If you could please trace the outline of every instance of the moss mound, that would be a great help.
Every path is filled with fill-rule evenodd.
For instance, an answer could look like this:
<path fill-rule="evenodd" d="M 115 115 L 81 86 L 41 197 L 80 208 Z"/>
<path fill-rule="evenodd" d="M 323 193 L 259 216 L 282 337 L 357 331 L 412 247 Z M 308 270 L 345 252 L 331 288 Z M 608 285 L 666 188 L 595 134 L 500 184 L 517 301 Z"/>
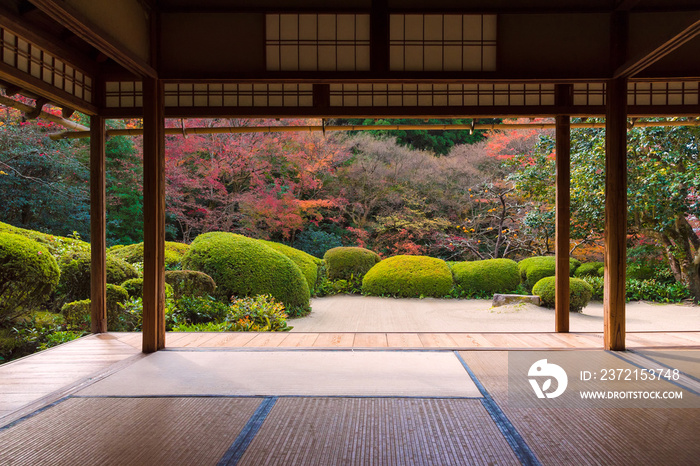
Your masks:
<path fill-rule="evenodd" d="M 40 244 L 23 236 L 9 233 L 0 233 L 0 323 L 11 320 L 26 312 L 31 311 L 33 307 L 43 304 L 49 297 L 58 285 L 60 274 L 58 265 L 48 249 Z"/>
<path fill-rule="evenodd" d="M 123 289 L 127 291 L 129 298 L 142 298 L 143 294 L 143 278 L 137 278 L 133 279 L 130 279 L 124 282 L 120 285 Z M 172 286 L 165 282 L 165 292 L 166 296 L 173 296 L 174 292 Z"/>
<path fill-rule="evenodd" d="M 509 259 L 491 259 L 471 262 L 460 262 L 453 264 L 452 269 L 456 283 L 465 291 L 492 293 L 505 293 L 514 291 L 520 283 L 520 276 L 517 263 Z"/>
<path fill-rule="evenodd" d="M 220 232 L 212 232 L 198 236 L 183 259 L 183 268 L 203 272 L 213 278 L 217 285 L 215 297 L 228 302 L 232 296 L 242 297 L 269 294 L 284 304 L 290 314 L 300 314 L 309 309 L 310 294 L 308 284 L 301 271 L 292 260 L 259 241 L 235 234 Z"/>
<path fill-rule="evenodd" d="M 324 258 L 328 278 L 331 280 L 361 280 L 369 270 L 382 260 L 375 252 L 364 248 L 356 247 L 337 247 L 329 250 L 325 253 Z"/>
<path fill-rule="evenodd" d="M 107 324 L 108 330 L 115 331 L 120 330 L 120 316 L 123 310 L 123 304 L 127 301 L 128 297 L 127 290 L 120 286 L 108 284 L 106 290 Z M 85 299 L 64 304 L 61 309 L 61 313 L 65 320 L 66 324 L 73 328 L 89 330 L 91 318 L 90 299 Z"/>
<path fill-rule="evenodd" d="M 187 270 L 181 270 L 179 271 L 171 271 L 165 272 L 165 280 L 167 285 L 172 286 L 174 297 L 177 299 L 184 296 L 191 297 L 198 297 L 213 296 L 216 288 L 216 283 L 210 276 L 202 272 Z"/>
<path fill-rule="evenodd" d="M 322 261 L 305 252 L 283 244 L 270 241 L 258 240 L 267 246 L 283 254 L 294 262 L 301 270 L 312 293 L 318 281 L 318 269 Z"/>
<path fill-rule="evenodd" d="M 577 312 L 583 309 L 589 302 L 593 294 L 593 287 L 582 279 L 574 278 L 569 278 L 570 292 L 570 312 Z M 539 296 L 543 306 L 551 308 L 555 307 L 555 277 L 545 277 L 536 283 L 532 290 L 533 294 Z"/>
<path fill-rule="evenodd" d="M 554 256 L 536 256 L 522 260 L 518 263 L 518 267 L 520 274 L 521 282 L 525 284 L 527 288 L 531 289 L 538 281 L 545 277 L 554 276 L 555 274 L 556 260 Z M 570 276 L 572 276 L 581 264 L 577 259 L 569 258 Z"/>
<path fill-rule="evenodd" d="M 579 266 L 574 273 L 574 277 L 580 278 L 587 276 L 601 276 L 598 271 L 604 266 L 604 262 L 587 262 L 589 263 L 584 263 Z"/>
<path fill-rule="evenodd" d="M 90 250 L 86 251 L 77 251 L 63 256 L 59 263 L 61 271 L 61 278 L 58 289 L 59 294 L 62 296 L 64 302 L 86 299 L 90 297 L 90 281 L 91 261 Z M 120 285 L 129 279 L 138 278 L 139 274 L 135 268 L 123 260 L 114 257 L 110 254 L 106 255 L 107 277 L 107 284 Z"/>
<path fill-rule="evenodd" d="M 4 223 L 0 222 L 0 233 L 9 233 L 23 236 L 45 246 L 54 257 L 59 257 L 66 250 L 82 250 L 89 251 L 90 246 L 88 242 L 77 239 L 52 235 L 32 230 L 23 229 Z"/>
<path fill-rule="evenodd" d="M 424 256 L 415 256 L 401 255 L 386 259 L 377 264 L 365 274 L 362 284 L 362 291 L 367 294 L 378 296 L 390 295 L 400 297 L 443 297 L 449 293 L 453 286 L 452 274 L 448 266 L 443 260 Z"/>
<path fill-rule="evenodd" d="M 131 264 L 140 263 L 144 262 L 144 242 L 125 246 L 118 245 L 110 248 L 108 252 L 115 257 Z M 183 243 L 171 242 L 165 242 L 165 251 L 164 260 L 167 268 L 179 268 L 183 258 L 189 249 L 189 245 Z"/>

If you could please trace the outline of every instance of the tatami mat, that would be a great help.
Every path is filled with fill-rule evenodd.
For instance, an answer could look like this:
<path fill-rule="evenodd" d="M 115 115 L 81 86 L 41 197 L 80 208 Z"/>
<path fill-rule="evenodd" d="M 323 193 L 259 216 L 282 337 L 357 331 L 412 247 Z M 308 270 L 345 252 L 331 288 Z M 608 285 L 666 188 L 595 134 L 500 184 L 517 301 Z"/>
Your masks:
<path fill-rule="evenodd" d="M 691 408 L 673 409 L 608 408 L 604 409 L 566 409 L 514 408 L 507 405 L 508 376 L 508 352 L 460 352 L 469 366 L 543 464 L 559 465 L 564 464 L 589 465 L 611 464 L 630 465 L 682 465 L 697 464 L 700 457 L 700 443 L 696 440 L 700 430 L 700 410 Z"/>
<path fill-rule="evenodd" d="M 453 352 L 405 352 L 299 351 L 291 352 L 161 351 L 142 359 L 119 372 L 92 385 L 78 395 L 99 396 L 200 395 L 227 395 L 368 396 L 467 397 L 481 397 L 480 393 Z"/>
<path fill-rule="evenodd" d="M 216 464 L 239 434 L 262 400 L 255 398 L 234 399 L 226 398 L 188 398 L 122 399 L 108 398 L 88 399 L 73 398 L 64 401 L 53 407 L 0 432 L 0 465 L 65 465 L 69 466 L 110 465 L 197 465 Z"/>
<path fill-rule="evenodd" d="M 252 465 L 414 465 L 520 464 L 479 400 L 319 398 L 283 398 L 278 400 L 239 464 Z"/>

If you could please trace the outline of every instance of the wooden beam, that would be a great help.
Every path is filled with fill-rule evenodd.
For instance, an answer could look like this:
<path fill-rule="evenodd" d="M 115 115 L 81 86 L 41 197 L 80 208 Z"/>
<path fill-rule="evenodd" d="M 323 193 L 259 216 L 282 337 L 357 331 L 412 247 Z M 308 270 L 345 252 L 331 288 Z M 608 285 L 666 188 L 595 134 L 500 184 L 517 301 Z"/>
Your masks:
<path fill-rule="evenodd" d="M 604 346 L 606 350 L 621 351 L 625 349 L 625 307 L 627 208 L 627 119 L 626 107 L 627 101 L 627 79 L 621 78 L 607 82 L 606 148 L 605 255 L 604 292 Z"/>
<path fill-rule="evenodd" d="M 614 80 L 621 77 L 632 77 L 672 52 L 684 44 L 697 36 L 700 32 L 700 16 L 695 14 L 696 20 L 684 29 L 655 48 L 636 57 L 631 58 L 616 69 L 613 76 Z"/>
<path fill-rule="evenodd" d="M 49 16 L 101 51 L 129 70 L 140 76 L 153 78 L 157 77 L 157 71 L 145 61 L 126 48 L 104 31 L 88 20 L 78 11 L 62 1 L 56 0 L 32 0 L 30 1 Z"/>
<path fill-rule="evenodd" d="M 105 149 L 105 118 L 98 116 L 92 116 L 90 124 L 90 219 L 91 228 L 90 232 L 91 254 L 91 333 L 107 333 L 106 286 L 106 190 Z"/>
<path fill-rule="evenodd" d="M 38 118 L 58 124 L 68 129 L 84 132 L 88 133 L 85 137 L 89 137 L 89 133 L 90 128 L 80 124 L 52 114 L 46 112 L 40 111 L 37 116 Z M 0 95 L 0 105 L 14 108 L 28 114 L 32 112 L 36 112 L 37 108 L 14 100 L 8 97 Z"/>
<path fill-rule="evenodd" d="M 555 215 L 556 219 L 555 242 L 555 332 L 569 333 L 570 287 L 569 279 L 570 271 L 569 255 L 570 241 L 570 117 L 561 115 L 556 117 L 556 194 Z"/>
<path fill-rule="evenodd" d="M 162 81 L 150 78 L 144 78 L 143 83 L 144 116 L 143 121 L 144 131 L 143 144 L 144 176 L 143 193 L 144 227 L 144 271 L 143 294 L 143 352 L 148 353 L 164 348 L 165 344 L 164 295 L 164 266 L 165 223 L 164 132 L 164 106 Z"/>

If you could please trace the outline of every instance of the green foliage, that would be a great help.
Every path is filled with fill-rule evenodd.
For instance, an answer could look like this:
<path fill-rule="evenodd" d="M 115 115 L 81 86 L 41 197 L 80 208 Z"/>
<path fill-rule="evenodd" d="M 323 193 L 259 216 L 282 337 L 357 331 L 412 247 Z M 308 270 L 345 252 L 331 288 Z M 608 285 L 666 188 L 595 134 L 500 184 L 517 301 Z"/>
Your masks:
<path fill-rule="evenodd" d="M 22 236 L 3 232 L 0 236 L 0 326 L 11 321 L 23 313 L 31 311 L 33 307 L 40 306 L 47 300 L 58 284 L 60 273 L 57 263 L 46 248 L 39 244 Z"/>
<path fill-rule="evenodd" d="M 301 270 L 307 282 L 310 291 L 312 294 L 316 285 L 318 277 L 318 270 L 321 260 L 305 252 L 283 244 L 270 241 L 258 240 L 267 246 L 283 254 L 294 262 Z"/>
<path fill-rule="evenodd" d="M 136 278 L 124 281 L 120 286 L 126 290 L 129 298 L 141 298 L 143 294 L 143 278 Z M 172 296 L 174 293 L 173 288 L 166 280 L 165 287 L 165 296 Z"/>
<path fill-rule="evenodd" d="M 169 271 L 165 272 L 165 280 L 168 285 L 172 286 L 172 288 L 175 299 L 183 297 L 202 297 L 213 296 L 216 289 L 216 284 L 210 276 L 202 272 L 190 270 L 180 270 L 176 271 Z"/>
<path fill-rule="evenodd" d="M 449 293 L 453 285 L 452 273 L 447 265 L 443 260 L 424 256 L 395 256 L 384 260 L 376 265 L 365 274 L 362 284 L 363 293 L 370 295 L 381 296 L 414 297 L 444 297 Z"/>
<path fill-rule="evenodd" d="M 342 245 L 341 237 L 335 234 L 319 230 L 306 230 L 299 233 L 296 237 L 294 242 L 294 246 L 303 251 L 317 258 L 321 259 L 328 250 L 337 247 L 341 247 Z"/>
<path fill-rule="evenodd" d="M 259 295 L 255 297 L 240 298 L 233 301 L 229 309 L 229 314 L 226 318 L 227 322 L 230 322 L 236 331 L 286 331 L 291 330 L 286 321 L 286 316 L 284 305 L 278 302 L 271 295 Z"/>
<path fill-rule="evenodd" d="M 587 306 L 593 295 L 594 290 L 592 286 L 584 280 L 576 278 L 569 278 L 570 294 L 570 312 L 578 312 Z M 542 305 L 551 308 L 555 307 L 555 277 L 545 277 L 536 283 L 532 290 L 533 294 L 540 297 Z"/>
<path fill-rule="evenodd" d="M 635 301 L 639 300 L 662 303 L 677 303 L 682 301 L 691 297 L 688 288 L 682 284 L 677 282 L 666 282 L 653 279 L 644 280 L 632 279 L 628 278 L 626 282 L 626 301 Z M 603 277 L 586 276 L 583 279 L 593 287 L 593 300 L 603 300 L 604 292 L 604 281 Z"/>
<path fill-rule="evenodd" d="M 131 244 L 127 246 L 119 245 L 111 247 L 108 251 L 111 255 L 124 261 L 131 264 L 144 263 L 144 243 Z M 183 243 L 171 242 L 165 241 L 165 253 L 164 257 L 166 269 L 173 270 L 180 268 L 182 259 L 189 249 L 189 245 Z"/>
<path fill-rule="evenodd" d="M 458 144 L 473 144 L 484 139 L 484 131 L 478 130 L 472 134 L 468 131 L 458 130 L 414 130 L 410 131 L 404 130 L 378 130 L 368 132 L 377 138 L 391 137 L 395 138 L 399 144 L 407 146 L 420 150 L 428 150 L 440 155 L 446 155 L 452 147 Z M 344 119 L 337 122 L 342 125 L 394 125 L 439 124 L 470 124 L 472 120 L 464 119 L 451 120 L 439 119 L 422 120 L 408 119 Z"/>
<path fill-rule="evenodd" d="M 327 271 L 327 275 L 330 280 L 336 280 L 340 279 L 347 280 L 361 280 L 370 269 L 376 264 L 380 262 L 381 258 L 375 253 L 367 249 L 358 247 L 337 247 L 327 251 L 324 257 Z"/>
<path fill-rule="evenodd" d="M 536 256 L 521 260 L 518 265 L 521 280 L 530 290 L 540 280 L 545 277 L 555 276 L 556 260 L 554 256 Z M 569 258 L 570 272 L 572 276 L 580 265 L 580 261 L 572 258 Z"/>
<path fill-rule="evenodd" d="M 210 296 L 201 296 L 193 297 L 185 296 L 176 300 L 170 311 L 166 313 L 166 328 L 170 330 L 182 325 L 193 325 L 211 322 L 220 323 L 225 319 L 228 313 L 228 306 Z"/>
<path fill-rule="evenodd" d="M 331 280 L 326 277 L 325 276 L 316 289 L 316 296 L 320 297 L 337 295 L 340 294 L 360 294 L 362 291 L 362 281 L 355 278 L 354 277 L 349 280 L 339 279 L 335 280 Z"/>
<path fill-rule="evenodd" d="M 111 284 L 107 284 L 106 294 L 107 296 L 107 326 L 110 331 L 121 331 L 126 330 L 121 327 L 121 322 L 124 305 L 129 299 L 128 292 L 123 287 Z M 83 300 L 67 303 L 62 306 L 61 311 L 69 330 L 89 331 L 91 319 L 90 299 Z"/>
<path fill-rule="evenodd" d="M 91 258 L 90 251 L 75 251 L 63 256 L 59 263 L 61 270 L 61 279 L 59 283 L 58 292 L 64 301 L 72 301 L 90 298 L 91 268 Z M 114 257 L 110 254 L 106 255 L 106 278 L 108 284 L 119 285 L 130 279 L 139 277 L 137 270 L 133 266 L 122 260 Z"/>
<path fill-rule="evenodd" d="M 588 276 L 600 276 L 599 272 L 601 268 L 604 268 L 604 262 L 587 262 L 589 263 L 584 263 L 579 266 L 574 273 L 574 277 L 581 278 Z"/>
<path fill-rule="evenodd" d="M 5 223 L 0 222 L 0 232 L 10 233 L 20 235 L 37 242 L 46 247 L 57 261 L 64 255 L 76 251 L 89 251 L 90 247 L 89 243 L 80 240 L 80 235 L 74 231 L 72 237 L 68 237 L 56 236 L 35 231 L 16 227 Z"/>
<path fill-rule="evenodd" d="M 46 335 L 45 341 L 39 345 L 38 349 L 43 350 L 71 341 L 83 336 L 83 332 L 69 331 L 59 331 Z"/>
<path fill-rule="evenodd" d="M 70 328 L 87 330 L 90 326 L 90 299 L 83 300 L 66 303 L 61 307 L 61 312 L 68 327 Z"/>
<path fill-rule="evenodd" d="M 228 302 L 233 296 L 240 297 L 270 294 L 285 305 L 291 315 L 308 313 L 310 294 L 308 285 L 300 269 L 289 258 L 260 242 L 237 234 L 218 232 L 199 235 L 192 244 L 190 249 L 183 259 L 183 268 L 201 271 L 212 277 L 217 285 L 215 297 Z"/>
<path fill-rule="evenodd" d="M 490 259 L 480 261 L 455 263 L 452 268 L 456 284 L 463 290 L 468 293 L 477 293 L 482 292 L 488 295 L 492 295 L 495 293 L 502 293 L 513 292 L 520 283 L 520 276 L 517 263 L 509 259 Z"/>
<path fill-rule="evenodd" d="M 650 280 L 654 278 L 656 274 L 657 269 L 654 264 L 642 263 L 632 263 L 627 265 L 626 273 L 627 277 L 632 279 L 639 280 Z"/>

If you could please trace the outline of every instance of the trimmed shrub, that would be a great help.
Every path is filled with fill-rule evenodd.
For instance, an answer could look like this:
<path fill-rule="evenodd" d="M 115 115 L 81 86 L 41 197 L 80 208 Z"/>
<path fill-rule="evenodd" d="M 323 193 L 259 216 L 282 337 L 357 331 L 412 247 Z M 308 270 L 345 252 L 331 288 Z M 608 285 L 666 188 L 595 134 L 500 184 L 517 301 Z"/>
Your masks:
<path fill-rule="evenodd" d="M 172 288 L 175 299 L 179 299 L 182 297 L 200 297 L 213 296 L 216 288 L 216 283 L 210 276 L 202 272 L 190 270 L 180 270 L 178 271 L 169 271 L 165 272 L 165 280 L 168 285 L 172 286 Z"/>
<path fill-rule="evenodd" d="M 400 297 L 444 297 L 449 293 L 453 285 L 452 274 L 446 263 L 440 259 L 423 256 L 399 255 L 384 260 L 373 267 L 365 274 L 362 284 L 363 293 L 378 296 L 390 295 Z"/>
<path fill-rule="evenodd" d="M 518 263 L 518 267 L 520 274 L 521 282 L 525 284 L 529 290 L 542 278 L 555 275 L 556 260 L 554 256 L 536 256 L 522 260 Z M 580 261 L 570 257 L 569 261 L 570 269 L 570 276 L 572 276 L 580 265 Z"/>
<path fill-rule="evenodd" d="M 90 282 L 91 260 L 90 251 L 77 251 L 63 256 L 59 264 L 61 269 L 61 278 L 58 289 L 59 293 L 65 301 L 73 301 L 90 298 Z M 139 274 L 133 266 L 122 260 L 114 257 L 109 253 L 106 258 L 107 272 L 107 284 L 119 285 L 132 278 L 138 278 Z"/>
<path fill-rule="evenodd" d="M 109 253 L 115 257 L 131 264 L 140 263 L 144 263 L 144 242 L 125 246 L 119 245 L 113 247 L 109 249 Z M 171 242 L 165 242 L 165 253 L 164 257 L 166 269 L 179 268 L 183 258 L 189 249 L 189 245 L 183 243 Z"/>
<path fill-rule="evenodd" d="M 628 263 L 626 269 L 626 274 L 627 278 L 641 281 L 646 280 L 651 280 L 655 278 L 657 270 L 655 266 L 650 264 L 646 264 L 637 262 Z"/>
<path fill-rule="evenodd" d="M 602 276 L 599 274 L 599 270 L 604 267 L 603 262 L 590 262 L 588 263 L 584 263 L 579 266 L 576 270 L 574 274 L 575 277 L 580 278 L 587 276 Z"/>
<path fill-rule="evenodd" d="M 570 292 L 570 312 L 579 312 L 588 304 L 593 294 L 593 287 L 584 280 L 576 278 L 569 278 Z M 555 307 L 555 277 L 545 277 L 536 283 L 531 292 L 540 297 L 543 306 L 551 308 Z"/>
<path fill-rule="evenodd" d="M 143 294 L 143 278 L 137 278 L 133 279 L 130 279 L 122 283 L 120 286 L 126 290 L 128 294 L 128 298 L 142 298 Z M 165 292 L 166 296 L 174 296 L 173 288 L 166 280 L 165 287 Z"/>
<path fill-rule="evenodd" d="M 456 282 L 464 291 L 482 292 L 490 294 L 497 293 L 505 293 L 514 291 L 518 286 L 520 282 L 520 277 L 517 263 L 509 259 L 491 259 L 469 262 L 460 262 L 453 264 L 452 269 Z"/>
<path fill-rule="evenodd" d="M 305 252 L 283 244 L 269 241 L 259 240 L 264 244 L 283 254 L 294 262 L 299 267 L 303 274 L 312 293 L 315 288 L 318 278 L 318 271 L 321 260 L 316 258 Z"/>
<path fill-rule="evenodd" d="M 120 315 L 122 314 L 123 304 L 129 299 L 127 291 L 123 287 L 111 284 L 107 284 L 106 290 L 107 302 L 107 325 L 109 330 L 120 330 Z M 91 312 L 90 308 L 91 302 L 90 298 L 64 304 L 61 309 L 66 324 L 72 328 L 79 329 L 90 330 Z"/>
<path fill-rule="evenodd" d="M 9 233 L 22 236 L 39 243 L 48 249 L 51 254 L 57 259 L 67 252 L 78 250 L 89 251 L 90 246 L 87 242 L 80 240 L 78 236 L 75 238 L 56 236 L 32 230 L 20 228 L 4 223 L 0 222 L 0 233 Z"/>
<path fill-rule="evenodd" d="M 367 249 L 358 247 L 336 247 L 327 251 L 324 256 L 324 260 L 326 265 L 327 275 L 330 280 L 336 280 L 340 279 L 347 280 L 361 280 L 365 275 L 373 266 L 381 261 L 381 258 L 375 253 Z"/>
<path fill-rule="evenodd" d="M 301 271 L 292 260 L 259 241 L 235 234 L 222 232 L 213 232 L 199 235 L 192 244 L 189 251 L 183 259 L 183 268 L 204 272 L 215 280 L 217 287 L 214 296 L 227 302 L 234 296 L 239 297 L 269 294 L 284 304 L 290 314 L 300 315 L 308 311 L 310 295 L 308 284 Z"/>
<path fill-rule="evenodd" d="M 44 303 L 55 289 L 59 282 L 60 273 L 58 265 L 47 248 L 34 241 L 19 235 L 8 233 L 0 233 L 0 324 L 4 321 L 10 321 Z"/>
<path fill-rule="evenodd" d="M 341 237 L 335 234 L 322 231 L 310 230 L 306 230 L 299 233 L 295 238 L 294 245 L 299 249 L 319 259 L 323 258 L 326 252 L 330 249 L 343 246 L 342 245 Z"/>

